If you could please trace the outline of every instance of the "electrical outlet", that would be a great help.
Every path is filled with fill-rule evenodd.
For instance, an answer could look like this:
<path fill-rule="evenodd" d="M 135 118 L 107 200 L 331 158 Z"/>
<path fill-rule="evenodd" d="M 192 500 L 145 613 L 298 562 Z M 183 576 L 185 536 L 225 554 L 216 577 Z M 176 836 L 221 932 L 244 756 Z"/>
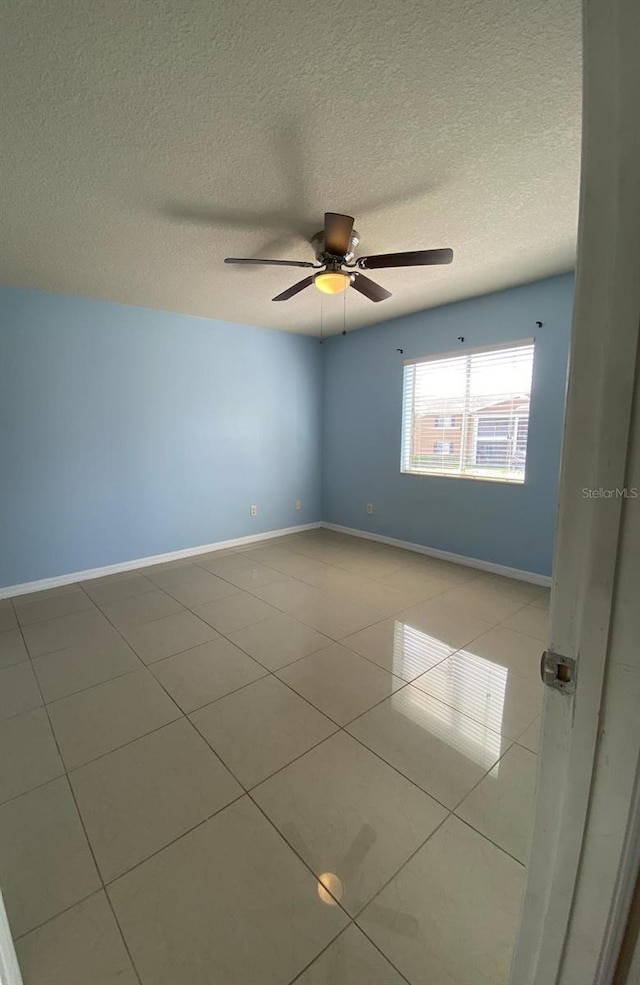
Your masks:
<path fill-rule="evenodd" d="M 368 514 L 372 514 L 375 512 L 374 505 L 373 503 L 367 503 L 366 506 L 366 510 Z"/>
<path fill-rule="evenodd" d="M 302 509 L 302 505 L 300 500 L 296 500 L 295 505 L 295 509 L 298 511 Z"/>
<path fill-rule="evenodd" d="M 252 505 L 251 507 L 250 505 L 250 516 L 254 517 L 257 516 L 258 510 L 258 509 L 256 505 Z"/>

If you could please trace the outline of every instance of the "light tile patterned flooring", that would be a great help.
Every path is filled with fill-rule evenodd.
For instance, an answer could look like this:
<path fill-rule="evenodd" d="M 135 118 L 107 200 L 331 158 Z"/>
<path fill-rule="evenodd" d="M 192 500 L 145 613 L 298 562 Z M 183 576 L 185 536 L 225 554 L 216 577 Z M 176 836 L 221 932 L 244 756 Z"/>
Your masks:
<path fill-rule="evenodd" d="M 547 620 L 548 592 L 537 587 L 325 530 L 312 531 L 0 602 L 0 881 L 26 985 L 473 985 L 505 984 L 517 921 L 533 796 L 542 687 L 537 674 Z"/>

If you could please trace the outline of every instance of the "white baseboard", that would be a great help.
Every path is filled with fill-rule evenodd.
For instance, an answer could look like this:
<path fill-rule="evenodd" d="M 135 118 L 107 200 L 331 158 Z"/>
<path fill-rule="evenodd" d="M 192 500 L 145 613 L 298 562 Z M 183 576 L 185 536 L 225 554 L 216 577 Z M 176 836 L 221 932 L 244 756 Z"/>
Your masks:
<path fill-rule="evenodd" d="M 158 555 L 135 559 L 98 568 L 84 570 L 11 586 L 0 587 L 0 599 L 12 597 L 97 578 L 163 563 L 271 539 L 294 533 L 320 528 L 323 524 L 317 522 L 267 532 L 174 551 Z"/>
<path fill-rule="evenodd" d="M 514 579 L 546 587 L 550 586 L 552 582 L 551 576 L 546 576 L 536 573 L 513 568 L 484 560 L 460 555 L 430 547 L 409 542 L 354 528 L 347 527 L 327 522 L 323 522 L 320 526 L 330 530 L 379 542 L 439 559 L 490 572 Z"/>
<path fill-rule="evenodd" d="M 357 529 L 326 522 L 317 522 L 301 525 L 199 546 L 95 568 L 70 573 L 11 586 L 0 587 L 0 599 L 12 597 L 145 567 L 267 540 L 295 533 L 321 528 L 379 542 L 443 560 L 494 573 L 545 587 L 551 585 L 551 577 L 445 551 Z"/>

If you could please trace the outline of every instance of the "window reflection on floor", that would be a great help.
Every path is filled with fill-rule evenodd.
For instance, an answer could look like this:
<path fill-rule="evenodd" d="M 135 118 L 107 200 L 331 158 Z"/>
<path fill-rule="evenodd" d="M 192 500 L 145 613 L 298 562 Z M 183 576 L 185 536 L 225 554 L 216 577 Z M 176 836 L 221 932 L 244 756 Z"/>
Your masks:
<path fill-rule="evenodd" d="M 475 763 L 490 770 L 500 755 L 502 720 L 509 669 L 465 651 L 460 651 L 430 673 L 438 673 L 441 690 L 436 699 L 412 687 L 402 689 L 391 697 L 392 707 L 419 726 L 428 731 Z M 434 656 L 434 665 L 447 656 L 449 650 L 442 642 L 410 626 L 395 622 L 393 673 L 403 677 L 415 666 L 416 654 L 420 654 L 423 662 L 425 653 Z M 498 774 L 497 764 L 493 775 Z"/>
<path fill-rule="evenodd" d="M 426 670 L 430 666 L 434 666 L 451 654 L 451 648 L 442 641 L 419 630 L 409 625 L 396 620 L 394 627 L 393 654 L 393 664 L 392 673 L 405 680 L 413 679 Z"/>

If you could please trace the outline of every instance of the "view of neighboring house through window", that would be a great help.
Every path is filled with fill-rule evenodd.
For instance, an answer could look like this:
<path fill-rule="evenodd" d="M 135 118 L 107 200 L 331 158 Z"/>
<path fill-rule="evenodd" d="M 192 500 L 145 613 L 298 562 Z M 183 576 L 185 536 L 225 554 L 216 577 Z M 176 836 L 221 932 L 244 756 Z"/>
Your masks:
<path fill-rule="evenodd" d="M 434 444 L 434 452 L 436 453 L 449 455 L 454 453 L 454 443 L 451 441 L 436 441 Z"/>
<path fill-rule="evenodd" d="M 505 345 L 440 356 L 406 361 L 404 367 L 401 470 L 407 473 L 453 475 L 523 483 L 525 475 L 531 384 L 534 354 L 534 340 L 526 340 Z"/>

